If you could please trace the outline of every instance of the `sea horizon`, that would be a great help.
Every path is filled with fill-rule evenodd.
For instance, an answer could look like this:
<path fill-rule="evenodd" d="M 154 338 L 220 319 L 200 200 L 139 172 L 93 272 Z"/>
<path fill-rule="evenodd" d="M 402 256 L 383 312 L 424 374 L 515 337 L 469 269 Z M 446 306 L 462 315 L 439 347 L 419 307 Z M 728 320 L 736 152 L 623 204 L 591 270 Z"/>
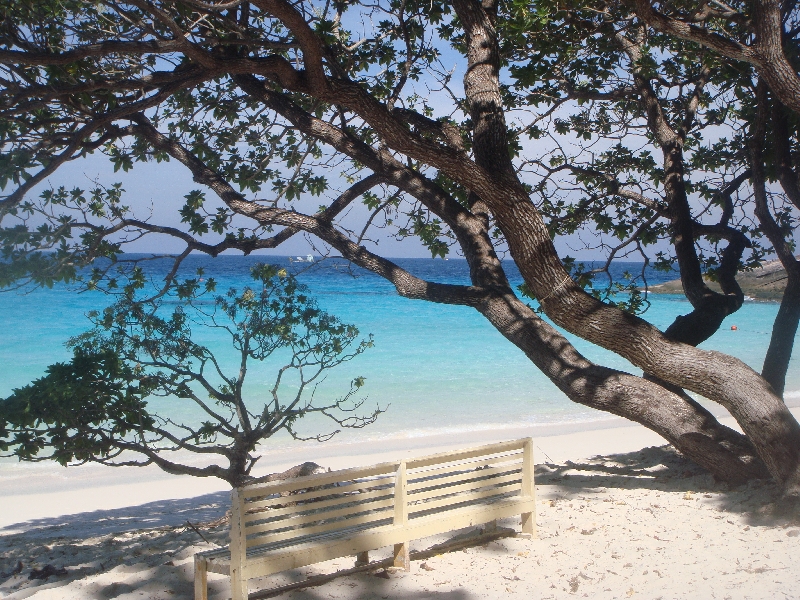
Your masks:
<path fill-rule="evenodd" d="M 231 287 L 240 289 L 250 283 L 249 267 L 258 262 L 271 262 L 294 272 L 323 309 L 358 327 L 363 338 L 372 333 L 376 345 L 362 355 L 332 371 L 316 393 L 321 401 L 343 395 L 356 375 L 367 379 L 359 397 L 365 398 L 364 410 L 378 407 L 385 411 L 375 423 L 363 429 L 341 431 L 334 440 L 337 445 L 384 439 L 407 439 L 527 428 L 594 428 L 611 419 L 611 415 L 572 403 L 517 349 L 489 324 L 477 311 L 468 307 L 442 305 L 400 297 L 390 283 L 339 258 L 311 263 L 289 262 L 290 257 L 273 255 L 209 257 L 191 254 L 181 269 L 189 277 L 202 266 L 205 278 L 214 277 L 219 295 Z M 0 341 L 0 399 L 44 374 L 48 365 L 71 358 L 64 342 L 91 327 L 86 314 L 110 304 L 112 300 L 99 292 L 75 293 L 62 284 L 49 289 L 37 289 L 22 295 L 15 292 L 0 293 L 0 320 L 6 333 Z M 728 352 L 760 371 L 779 304 L 749 301 L 700 347 Z M 469 283 L 468 268 L 464 259 L 396 258 L 395 262 L 418 276 L 443 283 Z M 683 296 L 650 294 L 650 308 L 641 316 L 663 330 L 678 315 L 692 308 Z M 567 338 L 592 361 L 638 375 L 642 372 L 612 353 L 567 334 Z M 255 369 L 246 387 L 248 396 L 258 403 L 274 381 L 274 373 L 266 363 Z M 790 366 L 787 382 L 786 404 L 800 404 L 800 371 L 796 355 Z M 192 415 L 192 408 L 177 407 L 175 401 L 156 400 L 153 407 L 172 415 Z M 166 262 L 147 261 L 147 274 L 156 281 L 165 274 Z M 676 277 L 677 273 L 662 273 L 648 269 L 650 286 Z M 322 432 L 327 425 L 311 419 L 300 426 L 303 434 Z M 293 443 L 288 436 L 280 435 L 265 443 L 265 450 Z M 199 338 L 226 355 L 224 340 L 205 338 L 205 332 L 198 332 Z M 514 287 L 523 281 L 513 263 L 506 263 L 507 274 Z M 641 269 L 641 262 L 616 265 L 618 277 L 625 270 Z M 715 414 L 726 415 L 724 408 L 707 403 Z"/>

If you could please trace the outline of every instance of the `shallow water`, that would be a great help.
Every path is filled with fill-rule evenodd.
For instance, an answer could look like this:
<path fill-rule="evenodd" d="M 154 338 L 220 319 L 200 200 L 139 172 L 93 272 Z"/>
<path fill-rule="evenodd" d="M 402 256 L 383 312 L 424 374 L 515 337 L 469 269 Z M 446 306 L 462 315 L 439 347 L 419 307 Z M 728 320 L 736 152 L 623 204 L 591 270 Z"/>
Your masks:
<path fill-rule="evenodd" d="M 344 395 L 352 377 L 366 376 L 365 407 L 379 406 L 387 411 L 374 424 L 362 430 L 348 430 L 340 434 L 339 442 L 360 441 L 390 437 L 422 437 L 439 433 L 587 422 L 605 419 L 608 415 L 571 403 L 516 349 L 473 309 L 404 299 L 385 280 L 359 269 L 350 270 L 343 261 L 331 260 L 311 266 L 288 262 L 287 257 L 221 257 L 215 260 L 192 255 L 184 266 L 189 275 L 202 265 L 218 282 L 218 292 L 249 283 L 248 267 L 256 262 L 273 262 L 294 270 L 307 268 L 298 275 L 324 309 L 357 326 L 363 335 L 374 334 L 375 347 L 331 373 L 315 393 L 320 401 Z M 99 293 L 76 294 L 62 287 L 23 294 L 0 293 L 0 319 L 4 334 L 0 340 L 0 397 L 44 374 L 45 366 L 71 356 L 63 342 L 89 328 L 86 312 L 106 306 L 112 300 Z M 748 302 L 702 347 L 731 353 L 760 371 L 777 308 L 775 303 Z M 399 264 L 420 277 L 444 283 L 468 283 L 468 270 L 464 260 L 396 259 Z M 651 306 L 643 317 L 663 329 L 678 315 L 689 311 L 689 304 L 680 296 L 650 295 Z M 273 387 L 276 365 L 264 364 L 252 370 L 246 388 L 255 405 Z M 638 374 L 639 370 L 614 354 L 570 337 L 581 352 L 598 363 Z M 224 339 L 199 330 L 198 338 L 218 351 L 231 369 L 236 362 Z M 796 356 L 789 371 L 787 401 L 800 400 L 800 370 Z M 169 400 L 158 400 L 158 410 L 192 419 L 193 409 Z M 308 420 L 301 429 L 307 433 L 323 431 L 330 425 Z M 147 272 L 157 281 L 164 273 L 165 264 L 149 263 Z M 649 283 L 656 284 L 675 275 L 650 272 Z M 522 281 L 513 265 L 507 269 L 514 285 Z M 641 265 L 629 264 L 627 270 L 638 270 Z M 272 443 L 283 444 L 288 440 L 279 437 Z"/>

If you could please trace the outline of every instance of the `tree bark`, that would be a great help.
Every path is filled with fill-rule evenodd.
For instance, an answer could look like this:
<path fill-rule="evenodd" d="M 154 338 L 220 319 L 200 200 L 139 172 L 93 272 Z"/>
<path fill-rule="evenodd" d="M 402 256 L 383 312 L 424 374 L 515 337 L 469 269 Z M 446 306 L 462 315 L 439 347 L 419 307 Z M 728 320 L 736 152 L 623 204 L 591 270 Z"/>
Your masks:
<path fill-rule="evenodd" d="M 561 265 L 542 219 L 517 179 L 508 175 L 508 169 L 498 168 L 496 161 L 509 158 L 505 146 L 492 145 L 503 141 L 504 135 L 483 133 L 475 142 L 476 161 L 493 180 L 494 186 L 473 186 L 473 190 L 487 202 L 508 242 L 510 251 L 525 280 L 537 296 L 546 313 L 560 326 L 596 344 L 616 352 L 644 370 L 669 383 L 692 390 L 725 406 L 737 420 L 757 450 L 773 477 L 784 485 L 786 494 L 800 495 L 800 426 L 766 381 L 741 361 L 719 353 L 704 351 L 668 339 L 656 329 L 642 320 L 593 299 L 571 280 Z M 499 55 L 496 36 L 490 20 L 478 3 L 470 0 L 459 0 L 453 3 L 466 32 L 469 64 L 465 76 L 465 87 L 473 121 L 478 131 L 478 120 L 490 126 L 504 128 L 499 82 Z M 481 164 L 480 156 L 493 157 L 488 165 Z M 479 143 L 484 146 L 480 154 L 476 151 Z"/>
<path fill-rule="evenodd" d="M 757 478 L 768 477 L 768 471 L 747 438 L 720 423 L 702 406 L 645 379 L 591 363 L 583 356 L 556 330 L 540 318 L 510 291 L 503 295 L 494 295 L 477 309 L 512 343 L 522 350 L 529 359 L 574 402 L 623 417 L 641 424 L 662 436 L 686 456 L 712 473 L 716 479 L 735 485 Z"/>
<path fill-rule="evenodd" d="M 795 339 L 800 321 L 800 262 L 796 261 L 787 271 L 787 283 L 773 327 L 769 346 L 762 369 L 762 375 L 770 384 L 777 394 L 782 396 L 785 391 L 786 378 L 792 354 Z"/>
<path fill-rule="evenodd" d="M 691 23 L 664 15 L 654 9 L 650 0 L 633 0 L 638 16 L 655 29 L 674 36 L 703 45 L 726 57 L 751 64 L 774 92 L 781 102 L 796 113 L 800 115 L 800 77 L 784 53 L 782 41 L 783 29 L 781 0 L 756 0 L 753 4 L 753 22 L 754 42 L 749 46 L 708 30 L 704 23 Z"/>
<path fill-rule="evenodd" d="M 781 102 L 773 98 L 772 125 L 772 136 L 776 165 L 778 173 L 778 178 L 785 194 L 798 210 L 800 210 L 800 180 L 794 166 L 797 157 L 793 155 L 791 147 L 791 139 L 792 133 L 789 127 L 789 120 L 786 108 Z"/>
<path fill-rule="evenodd" d="M 756 88 L 757 113 L 750 139 L 750 154 L 752 179 L 755 202 L 755 214 L 787 273 L 787 283 L 773 327 L 770 343 L 762 369 L 762 375 L 770 384 L 777 394 L 783 396 L 786 376 L 800 319 L 800 262 L 794 256 L 792 247 L 785 238 L 782 229 L 774 219 L 769 207 L 763 154 L 766 137 L 769 108 L 768 90 L 765 81 L 759 81 Z M 772 111 L 774 136 L 776 140 L 778 162 L 783 164 L 779 171 L 779 177 L 788 197 L 794 201 L 796 178 L 789 165 L 787 124 L 780 103 L 776 103 Z"/>

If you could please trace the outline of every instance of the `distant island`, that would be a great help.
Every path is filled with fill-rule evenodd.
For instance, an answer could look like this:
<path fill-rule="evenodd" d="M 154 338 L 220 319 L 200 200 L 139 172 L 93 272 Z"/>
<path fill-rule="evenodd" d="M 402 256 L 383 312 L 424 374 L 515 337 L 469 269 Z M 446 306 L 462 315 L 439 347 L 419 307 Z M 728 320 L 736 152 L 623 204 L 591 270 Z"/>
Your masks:
<path fill-rule="evenodd" d="M 737 280 L 745 295 L 753 299 L 768 301 L 780 301 L 786 285 L 786 272 L 779 260 L 775 260 L 764 263 L 761 268 L 752 271 L 738 273 Z M 664 294 L 682 294 L 683 290 L 680 278 L 664 283 L 648 287 L 649 293 Z M 720 291 L 719 283 L 708 281 L 709 287 L 716 291 Z"/>

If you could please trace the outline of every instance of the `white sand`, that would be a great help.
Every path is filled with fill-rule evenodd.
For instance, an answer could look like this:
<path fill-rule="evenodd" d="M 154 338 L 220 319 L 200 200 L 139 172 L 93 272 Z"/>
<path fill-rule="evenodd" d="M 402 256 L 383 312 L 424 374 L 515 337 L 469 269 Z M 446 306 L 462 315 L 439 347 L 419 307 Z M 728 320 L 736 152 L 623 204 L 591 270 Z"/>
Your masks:
<path fill-rule="evenodd" d="M 522 598 L 797 598 L 800 593 L 800 569 L 795 565 L 800 547 L 800 522 L 791 517 L 775 516 L 770 508 L 777 492 L 771 484 L 729 490 L 715 484 L 709 476 L 666 447 L 642 448 L 662 445 L 663 440 L 643 428 L 616 420 L 595 424 L 606 429 L 567 432 L 511 430 L 447 436 L 355 444 L 307 445 L 265 459 L 260 472 L 277 471 L 309 459 L 334 469 L 534 434 L 538 463 L 536 475 L 539 539 L 507 538 L 426 559 L 412 562 L 412 571 L 344 576 L 321 586 L 285 593 L 279 597 L 302 599 L 435 598 L 454 600 L 503 597 Z M 192 596 L 192 554 L 211 546 L 185 524 L 207 522 L 224 514 L 228 504 L 224 484 L 162 475 L 148 470 L 95 467 L 65 470 L 46 465 L 2 466 L 0 473 L 0 599 L 188 598 Z M 353 559 L 347 558 L 284 573 L 256 584 L 263 588 L 278 586 L 353 566 Z M 213 600 L 229 597 L 229 587 L 224 577 L 209 576 Z M 30 582 L 30 571 L 49 564 L 68 573 Z M 419 551 L 469 531 L 414 542 L 411 549 Z M 200 528 L 205 539 L 224 544 L 225 527 Z M 500 525 L 519 529 L 512 519 Z M 21 560 L 21 573 L 11 574 Z"/>
<path fill-rule="evenodd" d="M 192 498 L 200 495 L 229 490 L 226 484 L 214 478 L 177 477 L 166 474 L 156 467 L 140 468 L 111 468 L 100 465 L 87 465 L 76 468 L 64 468 L 52 463 L 20 463 L 7 459 L 0 463 L 0 534 L 26 531 L 35 526 L 59 523 L 59 516 L 94 511 L 105 511 L 167 500 Z M 285 445 L 260 458 L 254 476 L 282 471 L 305 461 L 313 461 L 332 469 L 351 467 L 493 442 L 532 436 L 536 439 L 536 462 L 575 460 L 594 454 L 635 450 L 648 445 L 663 444 L 662 437 L 621 418 L 611 417 L 602 421 L 541 428 L 512 428 L 422 437 L 397 437 L 376 441 L 353 443 L 340 442 L 336 439 L 323 444 L 314 442 Z"/>

